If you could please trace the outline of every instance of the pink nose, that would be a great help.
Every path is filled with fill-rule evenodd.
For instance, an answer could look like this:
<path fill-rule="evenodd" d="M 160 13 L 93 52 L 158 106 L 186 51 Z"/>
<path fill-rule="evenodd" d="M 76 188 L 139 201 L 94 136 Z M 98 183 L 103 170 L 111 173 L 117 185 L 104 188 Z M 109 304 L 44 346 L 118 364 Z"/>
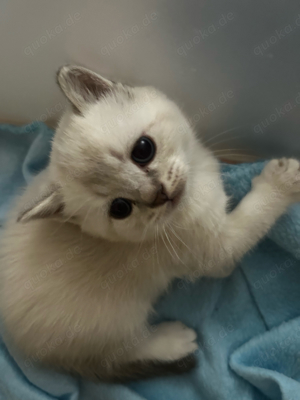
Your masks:
<path fill-rule="evenodd" d="M 165 192 L 165 188 L 164 188 L 163 184 L 160 184 L 159 188 L 157 192 L 156 197 L 154 201 L 151 206 L 154 207 L 156 207 L 164 204 L 168 201 L 170 200 L 168 196 Z"/>

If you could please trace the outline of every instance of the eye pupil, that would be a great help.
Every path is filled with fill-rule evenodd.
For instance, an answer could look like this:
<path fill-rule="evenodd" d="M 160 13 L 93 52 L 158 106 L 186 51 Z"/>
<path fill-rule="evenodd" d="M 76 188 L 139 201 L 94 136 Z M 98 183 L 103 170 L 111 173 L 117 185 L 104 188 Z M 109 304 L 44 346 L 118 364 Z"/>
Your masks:
<path fill-rule="evenodd" d="M 155 152 L 155 146 L 152 140 L 145 136 L 143 136 L 138 139 L 133 148 L 131 156 L 133 160 L 137 163 L 141 165 L 144 165 L 148 163 L 154 158 Z"/>
<path fill-rule="evenodd" d="M 122 198 L 117 198 L 111 203 L 110 212 L 110 216 L 116 219 L 123 219 L 127 217 L 131 214 L 132 210 L 132 205 L 130 201 L 126 199 Z"/>

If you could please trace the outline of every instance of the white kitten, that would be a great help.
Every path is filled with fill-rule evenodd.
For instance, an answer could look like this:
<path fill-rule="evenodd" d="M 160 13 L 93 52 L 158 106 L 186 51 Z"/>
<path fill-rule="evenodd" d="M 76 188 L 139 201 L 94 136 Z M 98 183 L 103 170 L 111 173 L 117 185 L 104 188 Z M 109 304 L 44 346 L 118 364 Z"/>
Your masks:
<path fill-rule="evenodd" d="M 49 167 L 36 178 L 19 200 L 8 221 L 2 244 L 1 307 L 7 333 L 27 357 L 26 364 L 37 361 L 89 377 L 110 380 L 121 380 L 186 371 L 194 365 L 194 356 L 188 356 L 197 349 L 195 332 L 179 322 L 169 322 L 149 327 L 147 320 L 153 304 L 175 277 L 226 276 L 231 273 L 236 262 L 264 236 L 275 221 L 291 204 L 299 199 L 300 185 L 299 162 L 295 160 L 272 160 L 254 181 L 252 190 L 231 214 L 226 213 L 227 201 L 222 184 L 217 160 L 199 142 L 179 108 L 154 88 L 134 88 L 109 81 L 86 69 L 72 66 L 61 68 L 58 74 L 58 83 L 72 105 L 62 118 L 54 137 Z"/>

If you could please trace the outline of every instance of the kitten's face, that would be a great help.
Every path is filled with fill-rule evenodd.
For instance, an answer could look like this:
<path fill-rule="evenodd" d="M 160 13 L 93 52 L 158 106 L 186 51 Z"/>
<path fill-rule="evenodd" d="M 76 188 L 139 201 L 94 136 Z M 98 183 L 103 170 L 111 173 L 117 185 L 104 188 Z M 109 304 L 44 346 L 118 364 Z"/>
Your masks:
<path fill-rule="evenodd" d="M 178 205 L 189 190 L 190 163 L 197 145 L 192 131 L 179 109 L 163 95 L 152 88 L 130 88 L 114 84 L 112 88 L 96 101 L 87 104 L 76 112 L 70 111 L 63 117 L 54 140 L 51 162 L 52 174 L 60 181 L 64 204 L 64 213 L 67 218 L 71 217 L 85 232 L 111 240 L 140 241 L 152 237 L 181 212 Z"/>

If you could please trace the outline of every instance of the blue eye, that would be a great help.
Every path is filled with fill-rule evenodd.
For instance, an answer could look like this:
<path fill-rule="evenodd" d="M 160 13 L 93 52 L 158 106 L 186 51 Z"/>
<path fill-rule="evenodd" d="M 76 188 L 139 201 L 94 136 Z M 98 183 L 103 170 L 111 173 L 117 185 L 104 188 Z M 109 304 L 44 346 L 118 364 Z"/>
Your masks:
<path fill-rule="evenodd" d="M 155 145 L 151 139 L 145 136 L 143 136 L 139 138 L 135 144 L 131 154 L 131 159 L 141 166 L 145 165 L 150 162 L 154 158 L 156 149 L 155 150 Z"/>
<path fill-rule="evenodd" d="M 115 198 L 111 204 L 110 209 L 110 216 L 116 219 L 123 219 L 127 217 L 131 214 L 132 210 L 132 204 L 129 200 L 122 198 Z"/>

